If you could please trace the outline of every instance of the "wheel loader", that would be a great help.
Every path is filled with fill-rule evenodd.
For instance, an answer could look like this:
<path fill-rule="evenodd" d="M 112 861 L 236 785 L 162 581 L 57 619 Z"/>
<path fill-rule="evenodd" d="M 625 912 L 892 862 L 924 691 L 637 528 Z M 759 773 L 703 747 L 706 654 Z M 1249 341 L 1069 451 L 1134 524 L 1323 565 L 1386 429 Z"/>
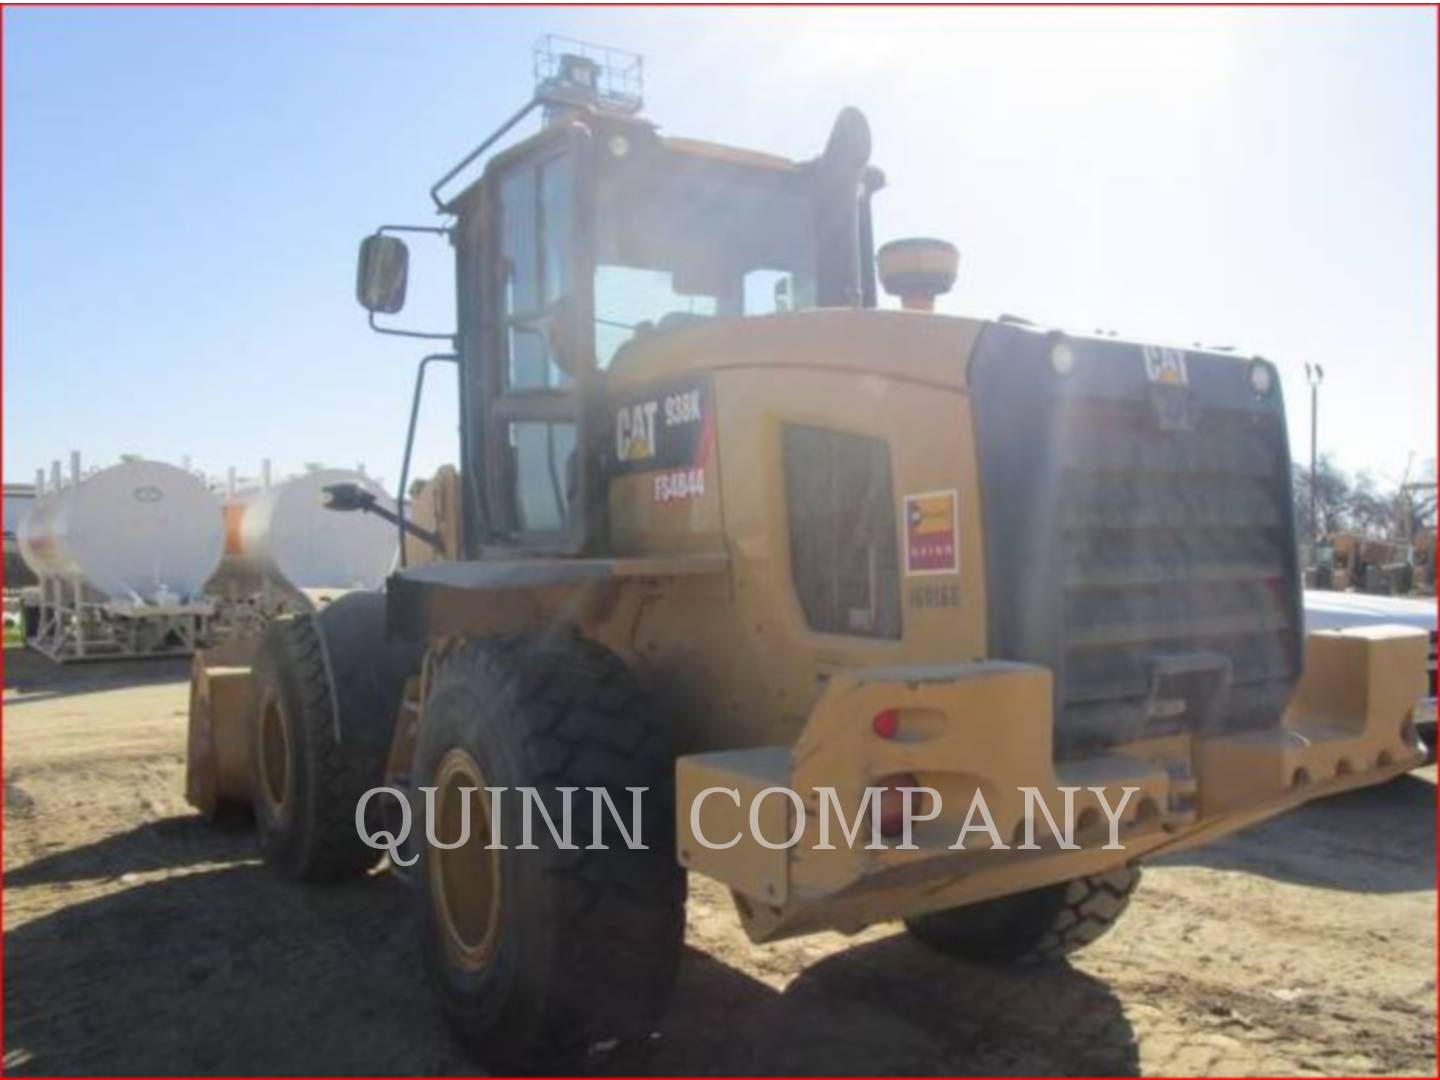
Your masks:
<path fill-rule="evenodd" d="M 1318 797 L 1390 779 L 1421 759 L 1410 710 L 1424 694 L 1426 635 L 1397 627 L 1303 636 L 1285 413 L 1275 366 L 1261 358 L 935 312 L 958 266 L 950 244 L 914 238 L 875 248 L 872 203 L 884 185 L 863 115 L 844 109 L 816 157 L 804 161 L 666 135 L 641 115 L 632 66 L 579 49 L 544 51 L 535 97 L 431 189 L 442 225 L 383 226 L 361 244 L 356 293 L 376 330 L 442 339 L 419 369 L 410 440 L 426 370 L 453 373 L 460 398 L 458 468 L 445 468 L 396 514 L 405 561 L 385 586 L 273 624 L 212 721 L 231 757 L 191 766 L 245 777 L 267 861 L 294 879 L 331 879 L 375 870 L 374 836 L 428 810 L 433 837 L 416 832 L 386 860 L 409 880 L 423 961 L 444 1016 L 490 1068 L 551 1068 L 654 1031 L 681 955 L 687 871 L 727 885 L 744 931 L 757 943 L 898 919 L 927 948 L 985 964 L 1053 961 L 1097 939 L 1121 917 L 1147 857 L 1210 841 Z M 456 327 L 433 330 L 402 326 L 411 231 L 453 246 Z M 523 791 L 553 818 L 588 789 L 635 816 L 636 844 L 608 840 L 581 814 L 571 843 L 541 827 L 531 845 L 514 841 Z M 883 843 L 820 843 L 824 802 L 852 817 L 876 790 Z M 1034 830 L 1033 797 L 1074 810 L 1074 842 Z M 982 795 L 991 826 L 953 844 Z M 352 491 L 334 491 L 335 510 L 372 510 Z M 1107 792 L 1131 791 L 1112 827 Z M 539 131 L 501 142 L 536 113 Z"/>

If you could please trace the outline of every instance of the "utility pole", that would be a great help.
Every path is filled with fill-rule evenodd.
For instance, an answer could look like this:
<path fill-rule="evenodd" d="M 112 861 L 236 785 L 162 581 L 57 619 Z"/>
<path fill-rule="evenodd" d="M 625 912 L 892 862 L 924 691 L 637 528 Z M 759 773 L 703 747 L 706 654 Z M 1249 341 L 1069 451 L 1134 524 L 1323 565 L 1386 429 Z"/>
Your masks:
<path fill-rule="evenodd" d="M 1306 361 L 1304 368 L 1311 392 L 1311 415 L 1310 430 L 1311 438 L 1309 512 L 1309 539 L 1313 556 L 1314 545 L 1319 537 L 1317 510 L 1317 449 L 1318 389 L 1324 377 L 1323 367 L 1317 363 L 1312 365 Z"/>
<path fill-rule="evenodd" d="M 1409 545 L 1413 502 L 1410 493 L 1409 478 L 1414 459 L 1414 451 L 1407 453 L 1407 461 L 1400 485 L 1396 505 L 1398 527 L 1396 531 L 1407 547 L 1407 562 L 1410 561 Z"/>

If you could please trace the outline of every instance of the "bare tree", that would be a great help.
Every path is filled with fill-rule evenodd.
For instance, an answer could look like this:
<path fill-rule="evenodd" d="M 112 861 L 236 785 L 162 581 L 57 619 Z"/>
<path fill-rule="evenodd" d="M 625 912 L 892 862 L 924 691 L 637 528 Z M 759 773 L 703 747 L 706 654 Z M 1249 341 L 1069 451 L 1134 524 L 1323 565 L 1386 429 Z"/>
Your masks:
<path fill-rule="evenodd" d="M 1397 521 L 1397 490 L 1383 490 L 1368 471 L 1357 476 L 1346 499 L 1346 524 L 1350 530 L 1372 537 L 1387 538 L 1395 532 Z"/>
<path fill-rule="evenodd" d="M 1397 514 L 1402 536 L 1412 538 L 1435 529 L 1436 521 L 1436 464 L 1433 458 L 1427 460 L 1420 470 L 1417 479 L 1403 483 L 1397 497 Z"/>
<path fill-rule="evenodd" d="M 1352 477 L 1337 465 L 1331 457 L 1325 456 L 1318 461 L 1316 481 L 1316 504 L 1317 528 L 1321 535 L 1351 532 L 1378 539 L 1406 540 L 1435 529 L 1436 519 L 1435 461 L 1431 459 L 1417 472 L 1420 479 L 1384 482 L 1368 471 L 1363 471 Z M 1297 532 L 1303 536 L 1309 527 L 1310 501 L 1310 477 L 1308 467 L 1297 464 L 1294 468 L 1294 492 Z"/>

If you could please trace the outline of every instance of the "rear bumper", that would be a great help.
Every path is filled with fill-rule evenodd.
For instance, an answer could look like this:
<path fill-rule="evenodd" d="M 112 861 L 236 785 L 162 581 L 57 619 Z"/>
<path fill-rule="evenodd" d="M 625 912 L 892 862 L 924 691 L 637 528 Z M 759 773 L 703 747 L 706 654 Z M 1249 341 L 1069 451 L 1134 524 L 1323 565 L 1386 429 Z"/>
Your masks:
<path fill-rule="evenodd" d="M 747 932 L 756 940 L 770 940 L 823 929 L 856 930 L 870 923 L 943 909 L 1095 873 L 1162 851 L 1201 844 L 1315 798 L 1388 780 L 1423 760 L 1411 709 L 1424 692 L 1426 637 L 1422 631 L 1382 627 L 1312 635 L 1306 644 L 1309 670 L 1280 725 L 1265 730 L 1200 737 L 1186 733 L 1146 739 L 1060 763 L 1054 760 L 1050 672 L 1042 667 L 993 661 L 934 668 L 867 669 L 831 681 L 794 745 L 686 756 L 677 763 L 677 834 L 679 861 L 732 887 Z M 935 817 L 915 821 L 910 849 L 896 836 L 872 851 L 868 826 L 851 845 L 833 812 L 826 827 L 831 848 L 822 847 L 821 819 L 833 810 L 820 790 L 828 788 L 848 823 L 855 821 L 868 787 L 896 773 L 911 773 L 938 796 Z M 1066 788 L 1075 848 L 1062 848 L 1036 810 L 1041 802 L 1064 830 Z M 871 727 L 876 712 L 899 710 L 898 731 L 884 739 Z M 993 818 L 993 832 L 978 827 L 977 799 Z M 765 790 L 780 787 L 796 792 L 803 814 L 785 796 Z M 1125 800 L 1112 834 L 1105 807 L 1116 808 Z M 1033 824 L 1034 846 L 1022 848 L 1028 818 Z"/>

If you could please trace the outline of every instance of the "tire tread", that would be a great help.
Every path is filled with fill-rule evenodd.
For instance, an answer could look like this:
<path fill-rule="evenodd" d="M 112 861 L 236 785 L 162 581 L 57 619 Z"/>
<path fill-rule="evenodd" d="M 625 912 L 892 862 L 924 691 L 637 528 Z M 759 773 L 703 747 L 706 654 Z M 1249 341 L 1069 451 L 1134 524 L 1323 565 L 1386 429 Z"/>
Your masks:
<path fill-rule="evenodd" d="M 988 964 L 1032 964 L 1057 962 L 1103 937 L 1122 917 L 1141 879 L 1140 866 L 1126 865 L 1107 872 L 967 906 L 943 910 L 905 920 L 908 931 L 922 943 L 945 955 Z"/>
<path fill-rule="evenodd" d="M 292 768 L 307 781 L 305 789 L 296 792 L 294 813 L 298 818 L 282 829 L 257 814 L 266 860 L 287 877 L 310 882 L 333 881 L 366 873 L 378 860 L 378 853 L 363 843 L 354 825 L 355 805 L 365 790 L 381 781 L 373 753 L 360 748 L 361 739 L 338 740 L 335 731 L 335 708 L 324 648 L 314 614 L 303 613 L 278 618 L 267 632 L 258 676 L 280 682 L 273 691 L 284 695 L 288 679 L 298 702 L 298 716 L 292 717 L 304 762 L 292 762 Z M 257 810 L 263 805 L 256 791 Z"/>
<path fill-rule="evenodd" d="M 622 662 L 602 646 L 570 633 L 467 641 L 451 649 L 435 665 L 432 692 L 458 682 L 483 692 L 522 728 L 515 737 L 529 771 L 523 782 L 540 790 L 553 814 L 545 791 L 574 786 L 574 851 L 552 845 L 542 823 L 535 836 L 547 861 L 542 878 L 553 888 L 554 948 L 540 994 L 534 996 L 524 1031 L 467 1031 L 467 1017 L 453 1012 L 450 1017 L 460 1035 L 492 1063 L 523 1068 L 563 1059 L 601 1041 L 638 1039 L 651 1032 L 674 980 L 684 928 L 685 882 L 673 855 L 673 767 L 668 730 Z M 589 787 L 607 788 L 623 820 L 628 819 L 628 786 L 651 788 L 644 825 L 649 852 L 618 851 L 615 837 L 606 837 L 611 850 L 589 850 Z"/>

